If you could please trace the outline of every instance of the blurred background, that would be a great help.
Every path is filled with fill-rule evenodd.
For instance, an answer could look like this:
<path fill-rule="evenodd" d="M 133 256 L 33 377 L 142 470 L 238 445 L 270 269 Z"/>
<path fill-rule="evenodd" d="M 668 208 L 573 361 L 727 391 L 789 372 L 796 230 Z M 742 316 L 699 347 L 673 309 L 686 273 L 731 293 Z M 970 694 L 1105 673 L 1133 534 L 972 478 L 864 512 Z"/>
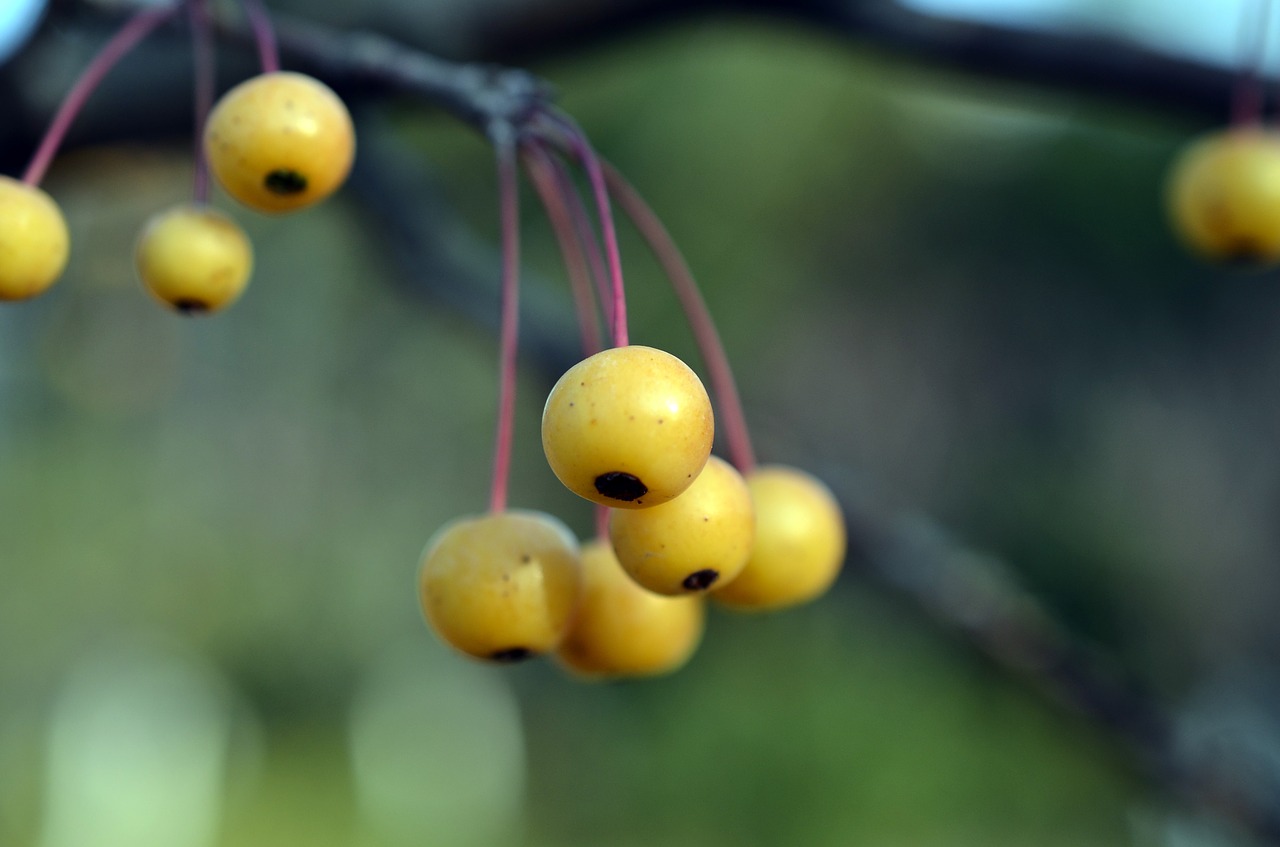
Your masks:
<path fill-rule="evenodd" d="M 585 685 L 545 662 L 495 670 L 441 648 L 420 620 L 414 582 L 422 544 L 445 521 L 486 508 L 496 399 L 497 219 L 492 153 L 480 136 L 430 103 L 345 88 L 362 128 L 352 186 L 320 208 L 286 219 L 234 211 L 256 244 L 255 280 L 237 306 L 211 319 L 183 320 L 152 303 L 133 277 L 131 245 L 144 219 L 190 193 L 189 59 L 182 29 L 165 31 L 111 75 L 44 183 L 68 215 L 74 246 L 67 276 L 40 300 L 0 307 L 0 845 L 7 847 L 242 847 L 880 845 L 884 847 L 1257 844 L 1280 807 L 1280 281 L 1274 271 L 1210 268 L 1183 253 L 1166 225 L 1161 181 L 1179 148 L 1225 122 L 1245 3 L 1232 0 L 922 0 L 847 4 L 917 29 L 915 42 L 805 8 L 553 0 L 280 2 L 272 8 L 387 34 L 454 59 L 520 63 L 548 80 L 597 145 L 653 203 L 698 273 L 734 363 L 761 459 L 808 468 L 894 537 L 949 551 L 939 571 L 859 541 L 837 589 L 814 605 L 766 617 L 713 613 L 702 648 L 685 670 L 663 680 Z M 551 231 L 527 189 L 523 197 L 526 302 L 512 505 L 552 511 L 585 536 L 592 514 L 549 473 L 537 439 L 541 400 L 566 361 L 573 314 Z M 113 27 L 112 4 L 55 3 L 38 25 L 38 3 L 9 0 L 0 15 L 0 162 L 19 174 L 61 93 Z M 699 361 L 677 305 L 640 241 L 623 228 L 632 339 Z M 1111 710 L 1010 632 L 993 650 L 987 614 L 992 596 L 1089 659 L 1092 678 L 1121 681 L 1124 704 Z M 1047 36 L 1073 56 L 1119 56 L 1108 78 L 1061 74 L 1016 50 Z M 961 35 L 1013 47 L 989 60 L 943 48 Z M 252 53 L 226 44 L 224 85 L 253 71 Z M 1164 722 L 1152 737 L 1122 717 L 1136 699 Z M 1159 62 L 1171 87 L 1142 94 Z"/>

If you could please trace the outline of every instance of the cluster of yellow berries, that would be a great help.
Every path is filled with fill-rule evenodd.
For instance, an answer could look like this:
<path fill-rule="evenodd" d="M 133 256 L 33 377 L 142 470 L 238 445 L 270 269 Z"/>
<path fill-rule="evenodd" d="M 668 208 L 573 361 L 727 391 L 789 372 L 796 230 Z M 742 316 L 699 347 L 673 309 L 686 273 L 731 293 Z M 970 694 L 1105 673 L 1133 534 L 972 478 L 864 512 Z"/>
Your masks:
<path fill-rule="evenodd" d="M 420 600 L 428 621 L 446 642 L 474 657 L 507 662 L 552 652 L 563 665 L 584 675 L 607 677 L 651 675 L 675 670 L 690 657 L 703 635 L 705 595 L 737 609 L 776 609 L 814 599 L 832 585 L 843 562 L 846 538 L 842 513 L 830 491 L 811 475 L 785 467 L 750 468 L 745 477 L 711 452 L 714 426 L 711 402 L 699 377 L 676 356 L 645 346 L 622 346 L 598 352 L 566 371 L 549 394 L 542 417 L 543 450 L 554 473 L 572 492 L 609 509 L 607 536 L 579 545 L 559 520 L 539 512 L 499 511 L 449 524 L 427 544 L 420 569 Z"/>
<path fill-rule="evenodd" d="M 204 154 L 215 177 L 230 196 L 251 209 L 273 213 L 296 211 L 326 198 L 344 182 L 353 161 L 355 145 L 353 124 L 344 103 L 329 88 L 311 77 L 291 72 L 270 72 L 251 78 L 225 94 L 210 113 L 202 140 Z M 136 267 L 143 285 L 161 302 L 186 314 L 213 312 L 229 305 L 241 295 L 249 279 L 253 262 L 252 248 L 244 231 L 229 217 L 199 201 L 174 207 L 155 215 L 144 227 L 136 245 Z M 42 189 L 8 177 L 0 177 L 0 300 L 21 300 L 41 294 L 59 278 L 67 262 L 69 239 L 66 223 L 56 203 Z"/>

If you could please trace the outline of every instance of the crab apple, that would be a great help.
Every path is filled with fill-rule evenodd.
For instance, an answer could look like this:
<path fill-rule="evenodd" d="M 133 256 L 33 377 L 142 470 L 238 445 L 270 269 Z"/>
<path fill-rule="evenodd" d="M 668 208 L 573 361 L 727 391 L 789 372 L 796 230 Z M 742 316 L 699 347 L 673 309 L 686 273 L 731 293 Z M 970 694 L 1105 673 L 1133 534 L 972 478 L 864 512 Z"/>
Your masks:
<path fill-rule="evenodd" d="M 42 189 L 5 176 L 0 176 L 0 301 L 22 300 L 37 296 L 57 281 L 66 266 L 69 250 L 69 237 L 66 222 L 57 204 Z"/>
<path fill-rule="evenodd" d="M 643 510 L 614 510 L 610 515 L 609 534 L 620 563 L 630 576 L 644 588 L 666 596 L 705 591 L 717 584 L 732 582 L 745 566 L 754 540 L 755 520 L 750 493 L 741 475 L 728 463 L 713 455 L 694 483 L 681 495 L 665 503 Z"/>
<path fill-rule="evenodd" d="M 601 678 L 647 676 L 673 672 L 686 663 L 700 642 L 704 627 L 705 605 L 702 596 L 666 597 L 647 591 L 634 582 L 622 568 L 608 539 L 596 539 L 582 546 L 584 589 L 582 601 L 568 634 L 557 650 L 556 657 L 563 665 L 584 676 Z"/>
<path fill-rule="evenodd" d="M 601 351 L 572 366 L 558 381 L 548 396 L 542 418 L 542 441 L 547 460 L 556 476 L 572 491 L 596 503 L 623 509 L 645 509 L 671 500 L 695 482 L 710 454 L 714 431 L 713 409 L 701 380 L 683 361 L 667 352 L 644 346 L 628 346 Z"/>
<path fill-rule="evenodd" d="M 815 598 L 825 592 L 835 580 L 843 563 L 846 546 L 846 530 L 842 512 L 833 494 L 821 481 L 803 471 L 783 466 L 761 466 L 747 475 L 746 482 L 755 508 L 757 536 L 748 561 L 738 577 L 712 593 L 714 599 L 728 606 L 745 610 L 768 610 L 799 604 Z"/>
<path fill-rule="evenodd" d="M 209 313 L 222 309 L 238 299 L 247 285 L 253 266 L 252 248 L 247 236 L 233 220 L 212 208 L 183 204 L 159 213 L 148 221 L 139 238 L 135 252 L 138 275 L 148 291 L 161 302 L 185 314 Z"/>
<path fill-rule="evenodd" d="M 352 120 L 342 100 L 322 82 L 302 74 L 282 71 L 262 74 L 243 82 L 223 95 L 209 115 L 204 134 L 204 151 L 216 179 L 233 198 L 255 210 L 274 213 L 295 211 L 312 205 L 332 194 L 346 180 L 355 156 L 355 135 Z"/>
<path fill-rule="evenodd" d="M 419 597 L 425 617 L 442 640 L 470 656 L 498 662 L 516 662 L 554 649 L 566 634 L 582 590 L 578 546 L 572 533 L 558 520 L 544 513 L 512 510 L 455 520 L 438 531 L 428 543 L 422 558 L 419 580 Z"/>
<path fill-rule="evenodd" d="M 1188 248 L 1212 260 L 1267 264 L 1280 261 L 1280 134 L 1254 127 L 1229 129 L 1199 139 L 1186 149 L 1176 161 L 1168 179 L 1167 200 L 1174 229 Z"/>

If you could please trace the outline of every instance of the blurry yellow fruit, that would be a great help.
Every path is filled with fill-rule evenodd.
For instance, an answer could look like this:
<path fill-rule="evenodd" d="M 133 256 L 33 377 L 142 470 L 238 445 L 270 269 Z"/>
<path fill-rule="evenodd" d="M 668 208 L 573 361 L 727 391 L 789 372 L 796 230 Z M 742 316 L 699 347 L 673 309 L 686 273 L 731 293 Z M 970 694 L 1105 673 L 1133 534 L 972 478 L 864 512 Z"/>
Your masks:
<path fill-rule="evenodd" d="M 539 512 L 508 511 L 455 520 L 438 531 L 424 550 L 419 581 L 420 601 L 427 620 L 442 640 L 473 657 L 502 662 L 516 662 L 555 649 L 567 631 L 582 589 L 577 543 L 569 530 L 555 518 Z"/>
<path fill-rule="evenodd" d="M 238 299 L 248 282 L 253 264 L 252 248 L 243 230 L 227 216 L 209 207 L 180 205 L 158 214 L 148 221 L 139 238 L 135 253 L 138 274 L 143 284 L 158 300 L 185 314 L 199 314 L 220 310 Z"/>
<path fill-rule="evenodd" d="M 557 651 L 557 658 L 570 669 L 588 676 L 611 677 L 656 675 L 676 670 L 688 661 L 700 641 L 704 626 L 704 602 L 700 596 L 668 597 L 652 593 L 640 587 L 624 572 L 607 540 L 597 539 L 583 546 L 582 557 L 584 588 L 582 602 L 568 634 Z"/>
<path fill-rule="evenodd" d="M 846 547 L 846 531 L 842 512 L 834 496 L 824 484 L 809 474 L 785 466 L 764 466 L 755 470 L 745 478 L 754 503 L 757 523 L 755 545 L 745 567 L 736 579 L 713 593 L 715 599 L 735 608 L 764 610 L 794 605 L 813 599 L 825 592 L 835 580 L 843 563 Z"/>
<path fill-rule="evenodd" d="M 69 238 L 65 220 L 58 206 L 43 190 L 10 177 L 0 176 L 0 301 L 21 300 L 37 296 L 51 286 L 62 274 L 68 258 Z"/>
<path fill-rule="evenodd" d="M 1175 163 L 1168 182 L 1168 201 L 1175 231 L 1190 248 L 1209 259 L 1265 264 L 1280 261 L 1280 134 L 1252 127 L 1226 130 L 1198 140 L 1185 150 Z"/>

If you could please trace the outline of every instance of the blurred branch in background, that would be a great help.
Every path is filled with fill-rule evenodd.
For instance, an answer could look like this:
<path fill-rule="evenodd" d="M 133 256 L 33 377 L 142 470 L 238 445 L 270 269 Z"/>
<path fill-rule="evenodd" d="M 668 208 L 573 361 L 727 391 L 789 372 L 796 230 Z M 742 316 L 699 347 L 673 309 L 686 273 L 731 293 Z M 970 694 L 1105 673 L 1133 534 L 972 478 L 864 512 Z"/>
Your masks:
<path fill-rule="evenodd" d="M 1185 757 L 1171 715 L 1101 652 L 1071 634 L 997 560 L 965 547 L 925 517 L 889 515 L 848 486 L 835 481 L 852 530 L 854 571 L 908 599 L 921 614 L 990 657 L 998 665 L 1087 716 L 1129 749 L 1149 776 L 1171 794 L 1211 808 L 1261 837 L 1280 844 L 1280 791 L 1250 768 Z M 529 56 L 575 42 L 583 43 L 690 14 L 728 13 L 781 14 L 931 64 L 1202 117 L 1225 116 L 1233 74 L 1122 43 L 1082 35 L 1035 32 L 941 20 L 887 2 L 701 3 L 535 4 L 476 28 L 476 54 L 496 57 Z M 448 210 L 418 159 L 371 118 L 365 118 L 365 149 L 352 188 L 371 213 L 412 289 L 433 300 L 444 301 L 470 320 L 492 326 L 496 293 L 492 256 Z M 550 89 L 529 74 L 448 63 L 375 35 L 350 33 L 282 19 L 281 44 L 301 64 L 319 68 L 338 88 L 375 88 L 420 96 L 479 129 L 495 116 L 517 119 Z M 190 126 L 185 78 L 153 88 L 156 70 L 186 62 L 185 42 L 161 38 L 146 46 L 146 118 L 135 122 L 112 107 L 139 98 L 119 96 L 136 85 L 143 71 L 125 71 L 78 127 L 72 141 L 84 144 L 182 134 Z M 49 90 L 59 91 L 59 80 L 33 72 L 42 60 L 40 44 L 0 81 L 0 111 L 15 118 L 0 128 L 0 163 L 7 169 L 31 148 L 48 112 Z M 566 318 L 551 318 L 552 308 L 533 302 L 538 318 L 526 322 L 525 349 L 545 372 L 553 375 L 578 356 Z M 46 28 L 40 39 L 64 39 L 77 30 L 98 33 L 102 19 L 84 15 L 79 4 L 63 3 L 56 10 L 59 32 Z M 471 287 L 435 285 L 462 271 L 478 281 Z M 491 11 L 475 5 L 475 20 Z"/>

